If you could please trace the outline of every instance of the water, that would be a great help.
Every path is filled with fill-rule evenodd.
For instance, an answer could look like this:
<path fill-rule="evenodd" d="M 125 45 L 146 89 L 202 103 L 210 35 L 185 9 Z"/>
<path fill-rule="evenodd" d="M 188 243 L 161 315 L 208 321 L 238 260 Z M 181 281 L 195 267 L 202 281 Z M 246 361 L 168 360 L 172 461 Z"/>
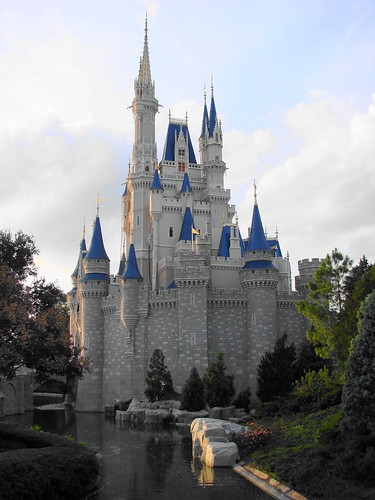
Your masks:
<path fill-rule="evenodd" d="M 74 413 L 68 410 L 64 411 L 41 411 L 29 412 L 21 416 L 7 417 L 8 420 L 13 420 L 29 425 L 38 424 L 45 430 L 65 435 L 70 435 L 94 448 L 101 455 L 102 477 L 100 490 L 96 498 L 100 500 L 175 500 L 209 499 L 216 500 L 233 499 L 259 500 L 270 498 L 231 469 L 213 469 L 197 460 L 192 460 L 191 439 L 189 430 L 185 428 L 153 426 L 140 426 L 131 428 L 125 424 L 120 425 L 100 414 L 94 413 Z"/>

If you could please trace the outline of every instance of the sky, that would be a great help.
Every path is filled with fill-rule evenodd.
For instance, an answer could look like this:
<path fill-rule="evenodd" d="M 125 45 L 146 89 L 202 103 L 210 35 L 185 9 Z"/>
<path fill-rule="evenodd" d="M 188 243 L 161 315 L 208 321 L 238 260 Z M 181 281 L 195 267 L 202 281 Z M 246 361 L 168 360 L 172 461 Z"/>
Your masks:
<path fill-rule="evenodd" d="M 225 187 L 231 189 L 232 203 L 236 204 L 242 234 L 246 236 L 252 215 L 254 178 L 257 185 L 258 202 L 264 226 L 271 237 L 277 229 L 283 253 L 289 252 L 293 275 L 297 274 L 297 260 L 324 256 L 336 247 L 357 262 L 362 255 L 375 262 L 375 6 L 374 0 L 188 0 L 0 0 L 0 228 L 32 234 L 40 251 L 37 260 L 40 274 L 66 291 L 71 288 L 70 276 L 75 268 L 84 221 L 89 242 L 99 192 L 102 199 L 100 214 L 105 245 L 111 260 L 111 271 L 116 273 L 119 264 L 121 199 L 134 137 L 134 123 L 130 108 L 143 45 L 145 15 L 147 11 L 151 70 L 161 108 L 156 120 L 158 155 L 162 153 L 170 109 L 172 117 L 184 118 L 186 111 L 197 157 L 203 109 L 203 88 L 209 89 L 213 78 L 216 107 L 224 134 Z"/>

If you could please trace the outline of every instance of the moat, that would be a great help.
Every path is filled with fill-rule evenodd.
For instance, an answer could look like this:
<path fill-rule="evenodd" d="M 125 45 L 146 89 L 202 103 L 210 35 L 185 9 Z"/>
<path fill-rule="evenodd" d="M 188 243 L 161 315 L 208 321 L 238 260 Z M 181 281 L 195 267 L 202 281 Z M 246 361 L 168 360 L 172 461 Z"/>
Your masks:
<path fill-rule="evenodd" d="M 132 427 L 117 424 L 100 413 L 74 413 L 70 410 L 36 411 L 21 415 L 5 418 L 28 425 L 39 425 L 43 430 L 71 436 L 86 443 L 97 451 L 101 458 L 102 476 L 100 490 L 96 498 L 100 500 L 121 500 L 170 499 L 179 498 L 179 500 L 202 499 L 226 500 L 230 498 L 253 500 L 270 498 L 243 478 L 239 476 L 231 469 L 213 469 L 192 458 L 190 433 L 188 428 L 152 426 Z"/>

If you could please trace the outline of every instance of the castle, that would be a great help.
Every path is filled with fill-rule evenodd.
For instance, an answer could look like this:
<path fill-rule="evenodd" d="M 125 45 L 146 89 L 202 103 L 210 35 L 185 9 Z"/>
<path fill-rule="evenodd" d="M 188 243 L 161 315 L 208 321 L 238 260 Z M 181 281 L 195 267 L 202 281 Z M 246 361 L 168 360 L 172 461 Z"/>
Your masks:
<path fill-rule="evenodd" d="M 306 334 L 306 320 L 296 311 L 295 304 L 306 291 L 307 285 L 319 264 L 319 259 L 299 261 L 299 275 L 296 279 L 297 292 L 292 291 L 289 257 L 283 257 L 277 235 L 273 239 L 265 235 L 254 185 L 254 206 L 249 234 L 243 238 L 240 233 L 235 206 L 230 204 L 230 191 L 224 187 L 224 174 L 227 168 L 222 158 L 223 136 L 212 89 L 209 109 L 204 101 L 202 127 L 199 139 L 199 164 L 196 158 L 186 119 L 181 121 L 170 117 L 163 153 L 158 163 L 155 136 L 155 118 L 159 105 L 155 95 L 155 85 L 151 77 L 146 19 L 143 51 L 138 76 L 135 80 L 132 107 L 135 124 L 135 137 L 131 163 L 122 198 L 122 238 L 124 250 L 116 277 L 110 274 L 110 261 L 104 248 L 99 211 L 94 222 L 91 243 L 87 251 L 85 235 L 81 242 L 77 265 L 72 275 L 73 288 L 67 295 L 70 314 L 70 332 L 77 346 L 84 347 L 86 355 L 92 358 L 91 370 L 78 385 L 76 411 L 103 411 L 106 404 L 113 404 L 115 399 L 144 398 L 145 379 L 150 357 L 157 347 L 163 351 L 177 391 L 181 389 L 194 365 L 201 375 L 218 352 L 224 352 L 228 373 L 234 374 L 237 391 L 250 386 L 253 397 L 256 392 L 257 364 L 265 351 L 273 349 L 276 339 L 287 331 L 289 341 L 299 344 Z"/>

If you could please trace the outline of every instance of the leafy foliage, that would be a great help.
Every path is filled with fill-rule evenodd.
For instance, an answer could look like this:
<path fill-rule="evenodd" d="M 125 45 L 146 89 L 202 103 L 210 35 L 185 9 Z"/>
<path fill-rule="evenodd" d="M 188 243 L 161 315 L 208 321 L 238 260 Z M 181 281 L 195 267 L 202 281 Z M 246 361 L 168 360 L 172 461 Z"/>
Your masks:
<path fill-rule="evenodd" d="M 308 340 L 314 345 L 316 354 L 323 358 L 328 358 L 333 355 L 342 370 L 348 355 L 351 337 L 342 335 L 342 330 L 339 325 L 342 319 L 346 294 L 344 285 L 345 281 L 348 276 L 352 263 L 348 256 L 344 256 L 335 248 L 330 255 L 328 254 L 321 264 L 317 271 L 313 281 L 309 283 L 309 292 L 307 300 L 301 301 L 297 304 L 297 309 L 311 321 L 312 327 L 307 333 Z"/>
<path fill-rule="evenodd" d="M 150 359 L 149 371 L 147 373 L 146 382 L 147 386 L 145 392 L 146 397 L 152 402 L 159 401 L 165 399 L 174 392 L 172 378 L 170 372 L 165 364 L 165 358 L 161 349 L 155 349 Z"/>
<path fill-rule="evenodd" d="M 82 356 L 81 350 L 72 344 L 68 331 L 68 315 L 63 292 L 53 283 L 47 284 L 44 279 L 37 278 L 37 271 L 34 262 L 34 257 L 38 252 L 33 239 L 20 231 L 13 238 L 9 231 L 0 231 L 0 375 L 12 378 L 21 365 L 36 370 L 36 378 L 40 383 L 46 380 L 52 375 L 61 375 L 66 377 L 66 382 L 63 388 L 67 393 L 72 387 L 75 377 L 82 377 L 88 367 L 90 360 Z"/>
<path fill-rule="evenodd" d="M 248 386 L 247 388 L 242 390 L 234 400 L 234 404 L 236 408 L 242 408 L 244 409 L 246 413 L 248 413 L 250 409 L 251 393 L 250 389 Z"/>
<path fill-rule="evenodd" d="M 190 372 L 190 375 L 184 386 L 182 390 L 181 399 L 181 409 L 184 409 L 188 411 L 198 411 L 205 408 L 206 402 L 205 403 L 204 385 L 196 367 L 193 367 Z"/>
<path fill-rule="evenodd" d="M 364 305 L 360 322 L 360 331 L 359 335 L 353 344 L 353 348 L 349 358 L 346 373 L 346 381 L 343 392 L 343 400 L 344 418 L 342 428 L 348 443 L 348 447 L 352 449 L 358 449 L 366 451 L 366 448 L 375 446 L 375 292 L 369 295 Z"/>
<path fill-rule="evenodd" d="M 242 432 L 237 434 L 233 437 L 233 441 L 237 444 L 238 449 L 241 456 L 248 455 L 259 449 L 263 447 L 268 443 L 270 439 L 272 434 L 270 430 L 256 422 L 252 422 L 247 425 Z"/>
<path fill-rule="evenodd" d="M 257 369 L 257 380 L 258 384 L 257 393 L 258 398 L 263 402 L 271 401 L 277 397 L 285 395 L 291 392 L 293 383 L 296 378 L 296 352 L 294 344 L 287 345 L 287 335 L 286 333 L 276 341 L 273 352 L 267 351 L 262 357 Z"/>
<path fill-rule="evenodd" d="M 203 381 L 205 389 L 206 400 L 210 407 L 224 407 L 229 405 L 235 393 L 235 389 L 233 383 L 234 376 L 226 374 L 226 367 L 223 353 L 218 353 L 215 362 L 210 363 L 203 376 Z"/>

